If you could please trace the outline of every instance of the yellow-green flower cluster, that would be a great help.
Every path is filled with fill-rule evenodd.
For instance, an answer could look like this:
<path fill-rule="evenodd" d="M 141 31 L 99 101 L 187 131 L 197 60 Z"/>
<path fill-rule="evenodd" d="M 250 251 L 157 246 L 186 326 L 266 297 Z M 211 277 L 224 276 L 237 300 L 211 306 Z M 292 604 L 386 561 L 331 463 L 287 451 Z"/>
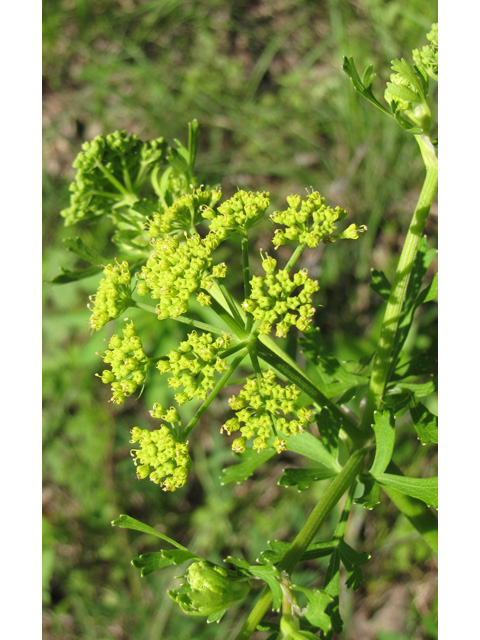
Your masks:
<path fill-rule="evenodd" d="M 188 443 L 180 442 L 171 432 L 167 426 L 163 425 L 158 429 L 154 430 L 142 429 L 136 426 L 131 431 L 132 437 L 130 443 L 139 443 L 140 449 L 132 449 L 131 454 L 137 467 L 136 471 L 138 479 L 143 479 L 149 476 L 151 481 L 161 486 L 164 491 L 174 491 L 184 485 L 192 463 L 188 449 Z"/>
<path fill-rule="evenodd" d="M 253 226 L 262 218 L 270 203 L 268 192 L 247 192 L 243 190 L 237 192 L 234 196 L 220 205 L 215 212 L 212 208 L 205 207 L 202 213 L 203 217 L 210 220 L 210 230 L 218 233 L 223 239 L 231 231 L 237 229 L 245 230 Z"/>
<path fill-rule="evenodd" d="M 131 298 L 131 278 L 128 263 L 124 261 L 121 263 L 110 264 L 105 267 L 103 273 L 105 277 L 101 280 L 96 294 L 89 297 L 94 306 L 89 305 L 89 309 L 93 312 L 90 318 L 90 329 L 100 330 L 107 322 L 120 316 L 129 305 Z"/>
<path fill-rule="evenodd" d="M 311 295 L 319 289 L 318 282 L 309 278 L 308 271 L 304 269 L 295 273 L 291 279 L 287 270 L 279 270 L 275 273 L 277 261 L 268 256 L 262 260 L 262 266 L 266 274 L 265 276 L 255 276 L 250 280 L 251 290 L 251 296 L 242 303 L 242 307 L 249 313 L 253 314 L 254 320 L 261 321 L 258 329 L 258 333 L 268 335 L 275 325 L 276 337 L 285 337 L 292 326 L 296 326 L 300 331 L 306 331 L 309 327 L 315 310 L 311 303 Z M 291 295 L 299 287 L 303 288 L 295 295 Z"/>
<path fill-rule="evenodd" d="M 121 404 L 145 382 L 150 362 L 143 349 L 141 341 L 136 332 L 133 321 L 129 321 L 123 331 L 123 338 L 116 334 L 112 336 L 109 342 L 109 348 L 103 353 L 98 353 L 106 364 L 110 364 L 111 369 L 105 369 L 100 377 L 105 384 L 111 384 L 112 394 L 112 403 Z"/>
<path fill-rule="evenodd" d="M 215 234 L 209 234 L 204 240 L 197 234 L 190 237 L 185 236 L 185 241 L 181 242 L 178 237 L 169 237 L 152 240 L 154 251 L 142 269 L 137 291 L 141 295 L 150 294 L 152 298 L 160 300 L 156 308 L 159 319 L 174 318 L 186 313 L 190 296 L 201 289 L 199 302 L 204 305 L 210 304 L 210 299 L 207 292 L 212 286 L 212 262 L 211 254 L 218 244 Z M 223 265 L 215 270 L 216 277 L 221 277 L 224 272 Z"/>
<path fill-rule="evenodd" d="M 227 363 L 219 356 L 220 352 L 225 350 L 229 343 L 229 336 L 226 334 L 214 340 L 212 334 L 208 333 L 198 335 L 196 331 L 192 331 L 188 336 L 187 340 L 181 343 L 177 350 L 171 350 L 165 359 L 158 362 L 157 367 L 162 374 L 171 373 L 167 384 L 176 390 L 183 386 L 184 390 L 175 394 L 175 400 L 180 406 L 189 400 L 196 398 L 202 400 L 206 399 L 208 392 L 215 387 L 215 374 L 224 372 L 229 369 Z"/>
<path fill-rule="evenodd" d="M 337 227 L 335 223 L 342 220 L 349 213 L 338 206 L 333 209 L 325 204 L 325 199 L 316 191 L 308 194 L 303 202 L 300 195 L 291 195 L 286 198 L 289 207 L 284 211 L 276 211 L 269 217 L 274 223 L 284 225 L 285 229 L 277 229 L 272 240 L 275 247 L 294 241 L 312 248 L 317 247 L 321 241 L 327 245 L 340 238 L 357 239 L 359 233 L 365 231 L 365 226 L 358 227 L 354 224 L 350 225 L 346 230 L 334 236 Z"/>
<path fill-rule="evenodd" d="M 148 233 L 151 238 L 157 238 L 174 231 L 184 231 L 191 232 L 202 217 L 201 211 L 206 207 L 210 207 L 215 206 L 223 194 L 218 190 L 206 191 L 199 187 L 191 193 L 182 196 L 175 201 L 171 206 L 166 208 L 159 213 L 155 213 L 152 219 L 148 224 Z"/>
<path fill-rule="evenodd" d="M 232 448 L 236 453 L 245 451 L 247 440 L 253 439 L 253 449 L 260 452 L 268 446 L 267 440 L 275 435 L 273 444 L 278 454 L 287 448 L 286 438 L 291 435 L 296 435 L 303 432 L 305 425 L 312 421 L 312 412 L 304 408 L 296 408 L 295 403 L 301 392 L 293 385 L 283 387 L 276 382 L 274 371 L 268 370 L 262 372 L 260 379 L 248 379 L 244 387 L 237 396 L 232 396 L 229 401 L 229 405 L 235 412 L 235 417 L 228 420 L 221 428 L 221 432 L 225 431 L 229 435 L 240 430 L 242 436 L 233 441 Z M 280 432 L 286 437 L 280 437 Z"/>
<path fill-rule="evenodd" d="M 432 25 L 432 29 L 426 36 L 431 44 L 425 46 L 420 49 L 415 49 L 413 52 L 413 58 L 414 62 L 419 69 L 425 71 L 425 73 L 435 80 L 438 80 L 438 23 Z"/>

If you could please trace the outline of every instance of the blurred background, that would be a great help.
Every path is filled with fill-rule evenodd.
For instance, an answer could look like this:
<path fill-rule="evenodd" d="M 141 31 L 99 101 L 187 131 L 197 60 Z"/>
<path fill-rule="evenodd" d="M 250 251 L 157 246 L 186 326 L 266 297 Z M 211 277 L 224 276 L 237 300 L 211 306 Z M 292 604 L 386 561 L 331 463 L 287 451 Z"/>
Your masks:
<path fill-rule="evenodd" d="M 379 98 L 393 58 L 410 56 L 411 49 L 423 45 L 431 24 L 437 20 L 436 3 L 417 0 L 320 0 L 276 0 L 225 2 L 218 0 L 43 0 L 44 245 L 44 281 L 52 280 L 62 267 L 77 267 L 74 256 L 65 251 L 61 239 L 78 234 L 77 228 L 65 229 L 59 213 L 68 203 L 73 161 L 83 141 L 121 128 L 147 139 L 161 136 L 186 142 L 187 123 L 197 117 L 201 127 L 197 174 L 204 184 L 221 184 L 227 197 L 239 189 L 270 191 L 273 207 L 282 207 L 287 195 L 312 187 L 350 212 L 349 220 L 369 227 L 359 241 L 341 243 L 314 267 L 321 286 L 319 324 L 324 339 L 340 359 L 357 359 L 373 352 L 380 300 L 369 288 L 371 267 L 391 275 L 423 178 L 423 165 L 414 139 L 356 95 L 342 68 L 343 55 L 354 56 L 359 71 L 374 63 Z M 66 285 L 44 285 L 43 564 L 44 639 L 48 640 L 91 639 L 178 640 L 220 638 L 241 628 L 242 611 L 234 611 L 217 627 L 183 615 L 166 594 L 182 569 L 170 568 L 142 579 L 130 563 L 132 556 L 157 549 L 155 539 L 109 526 L 121 512 L 141 519 L 215 562 L 230 554 L 254 560 L 270 538 L 291 540 L 323 489 L 321 482 L 302 494 L 275 484 L 288 458 L 262 466 L 253 479 L 234 487 L 219 485 L 220 472 L 233 458 L 219 434 L 222 407 L 214 404 L 192 443 L 193 477 L 184 490 L 168 496 L 151 483 L 137 481 L 129 452 L 129 430 L 136 424 L 148 426 L 150 405 L 169 399 L 160 379 L 149 384 L 141 401 L 115 407 L 108 402 L 109 390 L 94 375 L 103 368 L 96 352 L 105 348 L 105 338 L 122 328 L 114 322 L 95 336 L 88 331 L 88 296 L 96 290 L 99 276 Z M 425 544 L 386 500 L 372 513 L 355 508 L 350 525 L 350 544 L 374 554 L 364 570 L 366 580 L 360 591 L 344 593 L 342 614 L 345 622 L 342 640 L 426 640 L 436 637 L 436 563 Z M 185 335 L 167 322 L 159 335 L 157 319 L 131 313 L 150 353 L 165 354 Z M 417 439 L 404 434 L 397 463 L 410 475 L 429 473 L 436 463 L 436 451 L 418 453 Z M 416 320 L 407 348 L 413 352 L 436 347 L 436 310 L 428 307 Z M 107 221 L 82 231 L 113 256 Z M 425 228 L 430 246 L 435 246 L 436 212 L 434 207 Z M 321 570 L 319 562 L 301 576 L 310 585 Z M 321 535 L 334 531 L 336 513 Z"/>

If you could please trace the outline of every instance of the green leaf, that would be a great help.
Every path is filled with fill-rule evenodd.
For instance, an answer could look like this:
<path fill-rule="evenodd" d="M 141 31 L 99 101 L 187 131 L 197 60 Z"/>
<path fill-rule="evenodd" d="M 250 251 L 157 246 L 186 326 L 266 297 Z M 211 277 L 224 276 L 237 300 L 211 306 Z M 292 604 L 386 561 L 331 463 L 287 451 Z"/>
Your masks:
<path fill-rule="evenodd" d="M 370 472 L 374 476 L 383 472 L 387 467 L 392 457 L 395 440 L 395 418 L 392 411 L 388 410 L 382 412 L 374 411 L 374 422 L 372 426 L 375 434 L 376 446 L 375 457 Z"/>
<path fill-rule="evenodd" d="M 118 519 L 112 521 L 110 525 L 139 531 L 157 537 L 184 551 L 189 551 L 187 549 L 175 541 L 151 527 L 127 515 L 121 514 Z"/>
<path fill-rule="evenodd" d="M 371 475 L 359 476 L 359 478 L 364 485 L 364 492 L 362 496 L 354 500 L 356 504 L 360 504 L 365 508 L 369 510 L 373 509 L 380 503 L 381 497 L 381 491 L 379 485 Z"/>
<path fill-rule="evenodd" d="M 131 209 L 136 212 L 140 214 L 145 218 L 152 216 L 154 213 L 158 213 L 161 208 L 162 208 L 161 204 L 157 201 L 152 200 L 147 198 L 143 198 L 132 205 Z"/>
<path fill-rule="evenodd" d="M 281 607 L 282 595 L 282 590 L 278 580 L 279 576 L 279 572 L 274 566 L 264 565 L 260 566 L 256 565 L 248 567 L 251 575 L 264 581 L 269 587 L 272 593 L 272 609 L 275 611 L 279 611 Z"/>
<path fill-rule="evenodd" d="M 423 298 L 423 302 L 428 302 L 438 298 L 438 273 L 436 273 L 429 287 L 427 287 L 426 292 Z"/>
<path fill-rule="evenodd" d="M 93 265 L 98 266 L 106 265 L 109 261 L 104 258 L 94 249 L 85 244 L 81 238 L 77 237 L 72 237 L 70 238 L 65 238 L 63 242 L 67 250 L 75 254 L 85 261 Z"/>
<path fill-rule="evenodd" d="M 338 548 L 340 558 L 347 571 L 348 577 L 346 585 L 354 590 L 358 589 L 363 581 L 363 575 L 361 567 L 364 564 L 369 560 L 370 556 L 367 552 L 358 552 L 350 546 L 342 539 L 339 543 Z"/>
<path fill-rule="evenodd" d="M 421 501 L 400 492 L 388 486 L 382 486 L 385 492 L 399 510 L 404 514 L 419 533 L 428 546 L 438 555 L 438 521 L 436 515 Z M 391 463 L 390 467 L 395 469 L 395 465 Z"/>
<path fill-rule="evenodd" d="M 210 614 L 207 618 L 207 623 L 211 623 L 214 622 L 218 623 L 224 615 L 226 613 L 226 609 L 223 609 L 225 610 L 215 612 L 215 613 Z"/>
<path fill-rule="evenodd" d="M 436 377 L 431 380 L 425 383 L 413 383 L 397 382 L 397 386 L 403 389 L 410 391 L 417 397 L 423 397 L 428 396 L 438 391 L 438 380 Z"/>
<path fill-rule="evenodd" d="M 393 60 L 391 66 L 393 71 L 398 73 L 411 85 L 415 88 L 419 95 L 420 96 L 415 96 L 415 101 L 419 102 L 419 97 L 425 99 L 425 91 L 427 87 L 426 83 L 423 77 L 417 72 L 413 66 L 409 64 L 404 58 Z M 395 85 L 399 87 L 404 85 Z"/>
<path fill-rule="evenodd" d="M 182 550 L 165 550 L 158 552 L 146 553 L 132 559 L 132 565 L 136 568 L 141 570 L 141 575 L 143 577 L 155 571 L 171 565 L 177 565 L 192 559 L 201 559 L 200 557 L 186 550 Z"/>
<path fill-rule="evenodd" d="M 266 462 L 276 454 L 275 448 L 269 448 L 259 453 L 252 449 L 247 450 L 242 454 L 236 454 L 236 457 L 243 461 L 239 464 L 235 464 L 222 470 L 222 473 L 220 477 L 221 483 L 223 485 L 233 482 L 240 483 L 242 482 L 251 476 L 257 468 Z"/>
<path fill-rule="evenodd" d="M 403 85 L 393 84 L 387 81 L 387 89 L 389 93 L 397 98 L 406 102 L 413 103 L 417 103 L 421 100 L 420 96 L 413 91 L 407 87 Z"/>
<path fill-rule="evenodd" d="M 363 81 L 361 80 L 352 57 L 348 58 L 344 56 L 343 63 L 343 71 L 349 76 L 356 91 L 358 91 L 363 97 L 374 105 L 374 106 L 387 115 L 391 116 L 391 114 L 375 97 L 372 90 L 372 84 L 375 77 L 372 66 L 368 66 L 363 75 Z"/>
<path fill-rule="evenodd" d="M 416 431 L 422 445 L 425 445 L 431 443 L 438 443 L 438 417 L 431 413 L 423 403 L 412 401 L 410 408 L 410 413 Z"/>
<path fill-rule="evenodd" d="M 306 469 L 290 468 L 284 470 L 283 474 L 277 483 L 281 486 L 288 487 L 297 486 L 299 492 L 305 490 L 314 482 L 330 478 L 336 475 L 336 472 L 330 469 Z"/>
<path fill-rule="evenodd" d="M 185 176 L 189 176 L 190 172 L 190 168 L 188 162 L 185 158 L 185 153 L 182 153 L 182 150 L 186 148 L 182 146 L 178 150 L 174 148 L 170 148 L 169 153 L 167 157 L 167 161 L 171 164 L 174 169 Z M 177 140 L 176 143 L 180 144 Z"/>
<path fill-rule="evenodd" d="M 420 241 L 418 251 L 413 265 L 409 282 L 407 288 L 405 302 L 403 306 L 395 342 L 393 362 L 396 362 L 410 330 L 416 309 L 423 301 L 423 292 L 420 293 L 428 268 L 437 254 L 437 250 L 433 249 L 427 251 L 427 240 L 424 235 Z"/>
<path fill-rule="evenodd" d="M 198 146 L 199 140 L 199 132 L 200 126 L 197 120 L 195 118 L 188 126 L 188 139 L 189 161 L 189 165 L 192 172 L 194 168 Z"/>
<path fill-rule="evenodd" d="M 306 457 L 319 463 L 336 473 L 340 471 L 341 467 L 322 441 L 309 432 L 305 432 L 301 434 L 289 436 L 287 443 L 288 450 L 292 451 Z"/>
<path fill-rule="evenodd" d="M 319 589 L 310 589 L 294 585 L 292 587 L 295 591 L 299 591 L 305 595 L 308 603 L 304 614 L 305 618 L 315 627 L 319 628 L 325 633 L 327 633 L 331 627 L 331 623 L 330 616 L 325 612 L 328 606 L 332 603 L 333 599 L 328 593 Z M 312 636 L 315 638 L 318 636 Z"/>
<path fill-rule="evenodd" d="M 93 266 L 85 269 L 78 270 L 74 271 L 69 271 L 62 268 L 62 273 L 54 278 L 48 282 L 51 284 L 63 284 L 72 282 L 77 281 L 88 278 L 99 273 L 104 269 L 101 265 L 97 267 Z"/>
<path fill-rule="evenodd" d="M 232 556 L 228 556 L 224 561 L 235 565 L 236 566 L 249 572 L 250 567 L 249 563 L 245 559 Z"/>
<path fill-rule="evenodd" d="M 382 485 L 390 487 L 411 497 L 421 500 L 427 504 L 427 506 L 432 506 L 438 510 L 438 477 L 422 478 L 414 478 L 397 475 L 383 473 L 375 476 L 376 480 Z"/>
<path fill-rule="evenodd" d="M 173 559 L 163 556 L 161 552 L 145 553 L 132 559 L 131 563 L 135 568 L 140 569 L 142 578 L 143 577 L 155 571 L 171 565 L 173 564 Z"/>
<path fill-rule="evenodd" d="M 257 561 L 261 564 L 269 563 L 270 564 L 277 564 L 281 561 L 291 545 L 291 543 L 277 540 L 273 540 L 268 542 L 270 548 L 261 552 Z M 311 544 L 302 556 L 299 562 L 309 561 L 330 555 L 335 550 L 337 542 L 333 541 L 324 541 Z"/>
<path fill-rule="evenodd" d="M 397 380 L 401 380 L 412 376 L 431 375 L 432 371 L 436 371 L 438 364 L 437 358 L 425 353 L 421 353 L 397 367 L 393 376 L 392 377 L 392 381 Z"/>
<path fill-rule="evenodd" d="M 338 548 L 336 548 L 331 557 L 330 562 L 325 575 L 324 582 L 324 587 L 323 591 L 330 595 L 333 599 L 332 603 L 328 606 L 327 611 L 332 623 L 332 629 L 334 633 L 339 634 L 341 633 L 343 626 L 343 621 L 340 614 L 339 605 L 339 585 L 340 563 L 340 556 Z M 326 637 L 331 638 L 331 633 Z"/>

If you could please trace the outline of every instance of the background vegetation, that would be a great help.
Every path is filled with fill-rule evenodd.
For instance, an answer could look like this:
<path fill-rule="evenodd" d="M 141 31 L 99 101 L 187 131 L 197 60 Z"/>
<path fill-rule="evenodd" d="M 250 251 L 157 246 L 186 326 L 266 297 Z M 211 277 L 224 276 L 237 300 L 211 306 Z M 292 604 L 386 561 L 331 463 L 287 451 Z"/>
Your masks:
<path fill-rule="evenodd" d="M 281 205 L 286 195 L 312 187 L 351 212 L 351 221 L 368 226 L 368 233 L 355 243 L 339 243 L 325 261 L 307 265 L 320 281 L 320 310 L 316 317 L 324 339 L 341 359 L 357 359 L 373 351 L 381 301 L 369 288 L 370 267 L 391 272 L 422 181 L 423 167 L 414 140 L 358 97 L 340 68 L 343 55 L 354 56 L 360 68 L 374 62 L 380 87 L 388 77 L 390 60 L 420 45 L 436 16 L 435 2 L 369 0 L 276 0 L 224 2 L 220 0 L 44 0 L 44 280 L 50 280 L 64 267 L 76 266 L 60 242 L 73 232 L 65 229 L 58 212 L 67 205 L 72 162 L 84 140 L 122 128 L 148 139 L 159 136 L 186 141 L 187 123 L 196 117 L 202 126 L 197 172 L 204 183 L 221 184 L 227 197 L 238 188 L 270 190 L 274 206 Z M 129 558 L 155 548 L 152 539 L 110 527 L 110 521 L 123 512 L 157 527 L 213 561 L 232 553 L 253 560 L 269 538 L 291 539 L 324 488 L 320 482 L 303 494 L 276 485 L 289 455 L 261 468 L 254 478 L 234 488 L 219 485 L 220 472 L 233 458 L 219 435 L 222 405 L 215 402 L 192 441 L 195 472 L 184 490 L 168 496 L 151 483 L 137 482 L 129 453 L 128 430 L 135 424 L 149 424 L 148 407 L 166 397 L 161 385 L 150 384 L 140 402 L 131 401 L 119 408 L 108 402 L 108 389 L 94 377 L 102 362 L 94 353 L 104 347 L 105 332 L 90 336 L 86 304 L 100 277 L 73 284 L 44 287 L 44 523 L 44 638 L 48 640 L 91 639 L 180 640 L 224 637 L 224 628 L 240 628 L 241 611 L 215 628 L 180 614 L 166 594 L 179 570 L 165 570 L 141 580 Z M 352 543 L 374 554 L 364 571 L 366 580 L 359 592 L 345 594 L 343 615 L 347 623 L 342 638 L 352 640 L 426 640 L 436 637 L 436 564 L 422 540 L 388 502 L 382 502 L 374 513 L 355 508 L 349 527 Z M 174 324 L 164 323 L 160 335 L 156 318 L 134 317 L 139 333 L 149 336 L 151 349 L 165 354 L 182 335 Z M 407 349 L 435 352 L 436 312 L 432 305 L 415 323 Z M 420 474 L 415 442 L 405 436 L 400 451 L 409 475 Z M 105 245 L 105 254 L 113 255 L 105 225 L 83 229 Z M 427 223 L 428 242 L 435 247 L 436 219 L 434 209 Z M 427 455 L 432 468 L 421 472 L 431 476 L 436 464 L 436 450 Z M 316 563 L 302 579 L 307 583 L 319 569 Z M 112 322 L 108 336 L 118 330 Z"/>

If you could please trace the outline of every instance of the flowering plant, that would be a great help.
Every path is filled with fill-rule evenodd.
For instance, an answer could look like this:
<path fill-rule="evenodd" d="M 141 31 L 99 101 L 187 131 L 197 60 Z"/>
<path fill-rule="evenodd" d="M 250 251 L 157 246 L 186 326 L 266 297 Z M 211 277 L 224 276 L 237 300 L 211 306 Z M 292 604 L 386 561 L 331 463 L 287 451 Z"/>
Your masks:
<path fill-rule="evenodd" d="M 317 480 L 332 479 L 292 543 L 272 540 L 255 564 L 230 556 L 224 561 L 234 569 L 214 564 L 134 519 L 123 515 L 112 524 L 155 534 L 171 547 L 132 561 L 145 574 L 172 564 L 190 562 L 179 589 L 168 592 L 185 612 L 219 622 L 226 610 L 249 597 L 259 585 L 265 587 L 236 637 L 245 640 L 258 628 L 272 631 L 271 638 L 331 638 L 343 628 L 339 605 L 341 565 L 346 570 L 348 588 L 358 589 L 368 554 L 352 549 L 345 540 L 347 518 L 354 502 L 373 510 L 383 490 L 435 551 L 437 478 L 405 477 L 394 461 L 396 419 L 409 413 L 409 422 L 423 444 L 437 443 L 437 419 L 420 399 L 437 389 L 434 378 L 424 381 L 425 369 L 402 360 L 402 350 L 416 310 L 436 297 L 437 279 L 421 288 L 433 255 L 421 233 L 436 193 L 438 177 L 436 143 L 431 134 L 430 81 L 438 79 L 438 30 L 435 24 L 427 37 L 431 44 L 413 52 L 413 65 L 403 59 L 392 61 L 393 72 L 385 91 L 386 107 L 372 93 L 374 74 L 369 66 L 361 79 L 352 59 L 344 59 L 344 69 L 358 92 L 415 138 L 425 163 L 426 176 L 392 283 L 381 272 L 372 273 L 372 286 L 387 303 L 376 351 L 368 363 L 360 363 L 354 372 L 319 347 L 315 312 L 320 285 L 305 268 L 295 268 L 302 255 L 325 244 L 325 260 L 339 240 L 360 241 L 366 226 L 343 222 L 349 213 L 339 206 L 330 207 L 318 191 L 288 195 L 284 210 L 271 211 L 270 193 L 239 191 L 225 200 L 220 186 L 199 185 L 194 170 L 200 130 L 197 121 L 190 122 L 188 146 L 169 147 L 162 137 L 146 143 L 122 131 L 86 142 L 74 165 L 77 169 L 70 205 L 62 214 L 69 225 L 108 214 L 113 221 L 117 258 L 106 262 L 80 239 L 70 241 L 70 248 L 93 265 L 82 274 L 61 274 L 57 283 L 103 271 L 97 292 L 90 298 L 90 329 L 96 332 L 134 307 L 156 315 L 160 323 L 173 321 L 188 326 L 190 332 L 176 347 L 156 358 L 146 350 L 132 320 L 125 318 L 123 337 L 115 333 L 100 356 L 107 367 L 98 377 L 112 388 L 112 403 L 119 405 L 144 387 L 152 376 L 164 376 L 166 388 L 173 390 L 169 409 L 156 402 L 151 411 L 152 429 L 132 426 L 130 439 L 137 478 L 150 480 L 169 493 L 182 490 L 193 467 L 188 444 L 210 404 L 229 386 L 228 414 L 219 428 L 240 461 L 227 469 L 223 482 L 241 482 L 271 458 L 290 450 L 316 462 L 315 468 L 286 469 L 279 484 L 305 490 Z M 330 557 L 322 588 L 295 585 L 290 576 L 299 563 L 323 557 Z M 253 273 L 252 229 L 266 221 L 270 226 L 271 252 L 255 256 L 262 272 Z M 332 539 L 314 542 L 321 526 L 344 496 L 343 512 Z M 290 355 L 282 339 L 296 334 L 305 366 Z M 269 607 L 281 612 L 279 623 L 261 622 Z M 240 241 L 241 253 L 224 251 L 235 236 Z M 235 275 L 242 272 L 241 293 L 235 289 Z M 188 420 L 185 404 L 196 405 Z M 306 607 L 298 606 L 299 593 L 306 599 Z"/>

